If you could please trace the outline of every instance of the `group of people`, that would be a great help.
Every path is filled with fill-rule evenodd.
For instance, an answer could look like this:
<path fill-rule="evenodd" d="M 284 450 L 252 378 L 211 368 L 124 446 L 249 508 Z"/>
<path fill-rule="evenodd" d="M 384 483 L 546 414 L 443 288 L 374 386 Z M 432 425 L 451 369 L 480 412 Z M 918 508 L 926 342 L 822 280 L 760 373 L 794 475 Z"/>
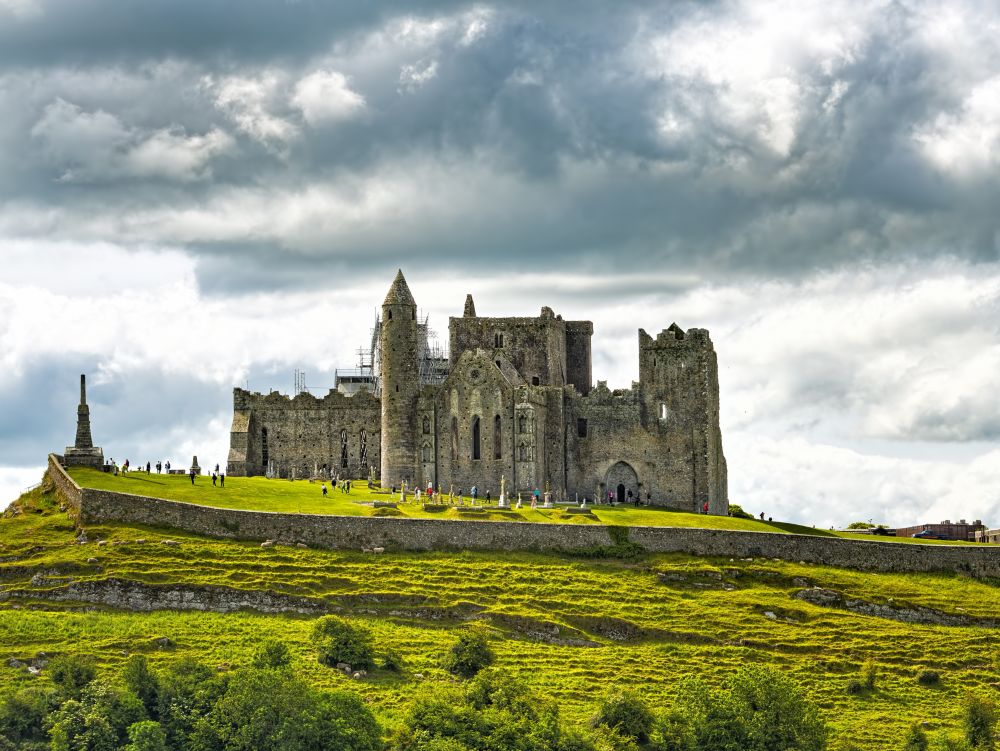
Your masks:
<path fill-rule="evenodd" d="M 347 479 L 343 480 L 334 479 L 330 484 L 338 488 L 342 493 L 349 494 L 351 490 L 351 480 Z M 325 481 L 321 485 L 321 492 L 324 497 L 328 495 L 328 491 Z"/>

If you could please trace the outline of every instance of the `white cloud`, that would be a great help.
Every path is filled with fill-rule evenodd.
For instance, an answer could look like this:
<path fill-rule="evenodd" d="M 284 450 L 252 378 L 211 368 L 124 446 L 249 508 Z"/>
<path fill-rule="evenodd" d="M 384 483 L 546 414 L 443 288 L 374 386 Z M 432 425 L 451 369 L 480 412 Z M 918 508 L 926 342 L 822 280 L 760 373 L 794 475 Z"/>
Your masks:
<path fill-rule="evenodd" d="M 209 176 L 208 165 L 212 158 L 231 149 L 234 142 L 229 135 L 215 127 L 205 135 L 188 136 L 182 127 L 174 126 L 147 134 L 138 129 L 127 127 L 117 116 L 101 110 L 89 112 L 59 97 L 47 106 L 30 133 L 40 143 L 44 157 L 59 173 L 59 180 L 66 182 L 86 182 L 124 177 L 155 177 L 183 181 L 199 179 Z"/>
<path fill-rule="evenodd" d="M 400 68 L 398 91 L 410 93 L 417 90 L 437 76 L 438 68 L 438 60 L 423 60 L 410 64 L 405 64 Z"/>
<path fill-rule="evenodd" d="M 45 457 L 41 457 L 41 461 L 38 466 L 30 467 L 8 467 L 0 466 L 0 513 L 4 510 L 9 503 L 17 499 L 21 494 L 34 486 L 41 481 L 43 472 L 45 471 L 44 462 Z"/>
<path fill-rule="evenodd" d="M 317 70 L 301 79 L 296 85 L 291 101 L 302 113 L 306 121 L 313 126 L 329 123 L 334 123 L 352 118 L 365 109 L 365 98 L 350 88 L 346 76 L 336 70 Z"/>
<path fill-rule="evenodd" d="M 272 70 L 256 76 L 228 76 L 216 79 L 210 76 L 203 79 L 202 85 L 213 93 L 215 106 L 227 115 L 238 128 L 254 139 L 266 145 L 281 148 L 299 136 L 299 129 L 294 123 L 277 113 L 284 108 L 284 99 L 286 95 L 286 74 Z"/>
<path fill-rule="evenodd" d="M 941 169 L 961 175 L 994 169 L 1000 165 L 1000 74 L 975 86 L 956 111 L 939 113 L 932 121 L 917 128 L 913 136 L 929 159 Z"/>
<path fill-rule="evenodd" d="M 16 19 L 22 19 L 40 15 L 42 12 L 41 2 L 38 0 L 0 0 L 0 19 L 6 14 Z"/>

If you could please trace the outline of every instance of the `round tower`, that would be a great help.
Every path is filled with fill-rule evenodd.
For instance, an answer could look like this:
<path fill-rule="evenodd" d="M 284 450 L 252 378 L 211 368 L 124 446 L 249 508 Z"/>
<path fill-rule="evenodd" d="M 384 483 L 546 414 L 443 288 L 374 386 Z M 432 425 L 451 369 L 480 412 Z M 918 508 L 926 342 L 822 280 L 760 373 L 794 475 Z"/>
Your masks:
<path fill-rule="evenodd" d="M 416 304 L 400 269 L 383 303 L 379 331 L 381 407 L 381 480 L 383 488 L 400 485 L 404 479 L 411 486 L 416 477 L 416 422 L 417 400 L 420 388 L 418 365 L 418 324 L 416 314 Z"/>

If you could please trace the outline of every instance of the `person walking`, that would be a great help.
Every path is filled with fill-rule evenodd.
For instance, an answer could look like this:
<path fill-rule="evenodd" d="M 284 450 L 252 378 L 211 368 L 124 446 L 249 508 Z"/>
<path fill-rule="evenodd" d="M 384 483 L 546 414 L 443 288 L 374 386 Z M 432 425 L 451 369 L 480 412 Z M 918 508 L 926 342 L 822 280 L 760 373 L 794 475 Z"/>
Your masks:
<path fill-rule="evenodd" d="M 220 486 L 224 488 L 225 478 L 225 474 L 223 473 L 224 474 L 220 474 Z"/>
<path fill-rule="evenodd" d="M 213 470 L 212 476 L 212 480 L 213 486 L 216 486 L 217 482 L 217 475 Z"/>
<path fill-rule="evenodd" d="M 194 485 L 195 483 L 195 473 L 196 475 L 194 468 L 192 467 L 190 471 L 190 476 L 191 484 Z"/>
<path fill-rule="evenodd" d="M 168 474 L 169 474 L 171 466 L 171 464 L 169 460 L 168 459 L 165 466 Z"/>
<path fill-rule="evenodd" d="M 321 488 L 323 498 L 324 497 L 326 497 L 328 492 L 325 483 L 322 483 Z"/>

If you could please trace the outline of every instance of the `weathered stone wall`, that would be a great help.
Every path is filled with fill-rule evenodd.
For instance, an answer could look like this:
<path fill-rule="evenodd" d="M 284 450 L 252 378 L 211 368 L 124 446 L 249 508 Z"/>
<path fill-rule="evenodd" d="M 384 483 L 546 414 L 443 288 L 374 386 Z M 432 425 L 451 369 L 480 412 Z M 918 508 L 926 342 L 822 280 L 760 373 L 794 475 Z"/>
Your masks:
<path fill-rule="evenodd" d="M 379 467 L 381 422 L 379 400 L 365 390 L 349 397 L 333 389 L 321 399 L 306 392 L 291 398 L 276 392 L 264 395 L 237 388 L 234 392 L 234 417 L 231 435 L 228 473 L 233 476 L 263 475 L 270 461 L 279 477 L 310 477 L 316 468 L 326 468 L 331 475 L 347 475 L 351 477 L 368 477 L 370 466 Z"/>
<path fill-rule="evenodd" d="M 366 517 L 346 517 L 228 510 L 91 489 L 83 489 L 81 520 L 86 523 L 116 522 L 171 527 L 214 537 L 299 542 L 325 548 L 358 548 L 379 546 L 399 550 L 467 549 L 504 551 L 531 550 L 559 552 L 614 544 L 606 526 Z M 629 527 L 628 538 L 651 552 L 678 552 L 701 556 L 771 558 L 877 572 L 918 572 L 945 571 L 966 573 L 980 577 L 1000 577 L 1000 548 L 895 543 L 816 536 L 662 527 Z"/>
<path fill-rule="evenodd" d="M 63 457 L 53 454 L 48 455 L 48 473 L 50 478 L 67 503 L 79 512 L 81 506 L 82 490 L 68 474 L 62 465 Z"/>

